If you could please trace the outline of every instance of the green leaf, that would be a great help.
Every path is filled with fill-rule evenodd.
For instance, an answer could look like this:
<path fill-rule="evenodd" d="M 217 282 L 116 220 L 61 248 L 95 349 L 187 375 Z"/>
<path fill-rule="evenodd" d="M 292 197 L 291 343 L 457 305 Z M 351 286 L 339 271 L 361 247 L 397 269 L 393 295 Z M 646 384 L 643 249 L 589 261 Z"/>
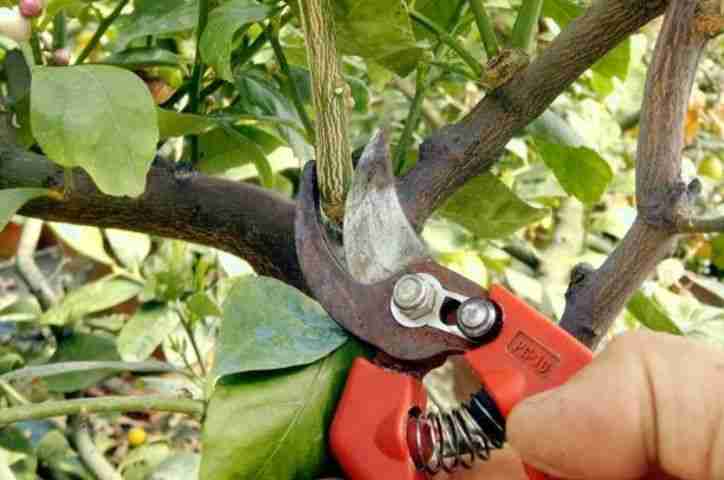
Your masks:
<path fill-rule="evenodd" d="M 113 229 L 105 229 L 105 235 L 116 257 L 126 266 L 130 268 L 138 268 L 148 256 L 152 248 L 151 240 L 148 235 L 142 233 Z"/>
<path fill-rule="evenodd" d="M 567 192 L 586 204 L 591 204 L 599 201 L 613 178 L 613 171 L 608 163 L 595 151 L 586 147 L 573 147 L 550 142 L 540 139 L 535 140 L 544 162 L 554 173 L 561 185 Z"/>
<path fill-rule="evenodd" d="M 219 480 L 253 479 L 258 480 L 292 480 L 305 478 L 312 479 L 321 477 L 328 458 L 328 429 L 351 362 L 365 352 L 357 341 L 349 341 L 347 345 L 315 364 L 273 372 L 249 373 L 228 377 L 216 387 L 210 402 L 203 428 L 202 439 L 203 448 L 200 478 Z M 229 420 L 233 418 L 235 422 L 230 426 Z"/>
<path fill-rule="evenodd" d="M 213 67 L 222 79 L 233 82 L 233 74 L 231 70 L 231 54 L 234 43 L 234 38 L 236 33 L 250 23 L 261 21 L 269 15 L 271 9 L 265 5 L 261 5 L 251 0 L 230 0 L 212 11 L 209 16 L 209 20 L 200 42 L 199 48 L 204 61 Z"/>
<path fill-rule="evenodd" d="M 247 69 L 240 73 L 237 84 L 240 96 L 239 108 L 247 113 L 277 117 L 286 122 L 296 124 L 298 128 L 281 125 L 277 127 L 280 134 L 292 149 L 299 160 L 305 160 L 313 158 L 313 153 L 308 141 L 300 132 L 303 128 L 298 113 L 287 97 L 278 89 L 274 86 L 274 82 L 267 76 L 257 70 Z"/>
<path fill-rule="evenodd" d="M 438 0 L 416 0 L 414 4 L 415 10 L 445 30 L 449 32 L 460 2 L 457 0 L 452 0 L 441 2 Z M 413 27 L 415 35 L 420 39 L 428 39 L 437 40 L 437 36 L 425 28 L 413 22 Z"/>
<path fill-rule="evenodd" d="M 174 310 L 164 305 L 155 305 L 141 308 L 123 327 L 118 338 L 118 350 L 123 361 L 145 361 L 163 341 L 167 337 L 173 332 L 180 323 L 180 318 Z"/>
<path fill-rule="evenodd" d="M 198 20 L 198 0 L 137 0 L 133 3 L 135 7 L 132 14 L 123 16 L 118 21 L 119 28 L 117 41 L 121 48 L 125 47 L 128 43 L 136 39 L 148 36 L 163 36 L 194 29 Z"/>
<path fill-rule="evenodd" d="M 369 61 L 373 61 L 404 77 L 414 70 L 422 54 L 422 49 L 417 46 L 409 15 L 407 3 L 403 0 L 334 0 L 334 10 L 339 48 L 343 54 L 360 56 Z"/>
<path fill-rule="evenodd" d="M 216 376 L 259 370 L 272 370 L 311 363 L 329 354 L 345 342 L 348 336 L 328 315 L 319 304 L 296 289 L 275 279 L 264 277 L 241 277 L 230 291 L 223 306 L 223 320 L 218 340 L 214 370 Z"/>
<path fill-rule="evenodd" d="M 148 480 L 176 480 L 180 479 L 187 480 L 195 480 L 199 479 L 199 471 L 201 459 L 201 455 L 194 453 L 177 453 L 165 459 L 155 470 Z"/>
<path fill-rule="evenodd" d="M 642 324 L 651 330 L 670 333 L 677 335 L 683 335 L 682 331 L 674 321 L 666 313 L 656 301 L 654 298 L 648 296 L 640 290 L 632 296 L 627 305 L 628 311 Z"/>
<path fill-rule="evenodd" d="M 146 444 L 131 450 L 129 454 L 125 457 L 119 466 L 119 470 L 123 475 L 123 480 L 145 480 L 167 459 L 173 454 L 168 444 L 159 442 L 159 443 Z"/>
<path fill-rule="evenodd" d="M 162 139 L 173 137 L 179 137 L 189 135 L 199 135 L 215 128 L 218 127 L 218 122 L 211 118 L 200 115 L 181 113 L 172 110 L 168 110 L 159 108 L 157 111 L 158 115 L 158 122 L 160 137 Z"/>
<path fill-rule="evenodd" d="M 103 65 L 72 67 L 36 67 L 33 71 L 31 98 L 31 122 L 34 136 L 50 159 L 64 167 L 82 167 L 88 172 L 102 191 L 110 195 L 140 196 L 145 190 L 147 173 L 154 158 L 159 137 L 155 104 L 148 89 L 141 79 L 127 70 Z"/>
<path fill-rule="evenodd" d="M 77 478 L 81 480 L 93 480 L 98 477 L 89 473 L 69 443 L 62 431 L 57 428 L 46 433 L 38 443 L 36 447 L 36 451 L 41 464 L 51 471 L 56 478 Z"/>
<path fill-rule="evenodd" d="M 60 363 L 80 361 L 116 361 L 121 360 L 116 350 L 115 342 L 113 337 L 80 333 L 60 339 L 55 355 L 51 358 L 50 363 Z M 91 387 L 106 378 L 114 374 L 114 370 L 96 370 L 92 371 L 82 371 L 70 372 L 47 377 L 45 381 L 50 391 L 67 393 L 81 390 Z"/>
<path fill-rule="evenodd" d="M 507 186 L 492 174 L 485 174 L 474 178 L 467 183 L 450 198 L 441 208 L 439 212 L 442 216 L 462 225 L 480 238 L 500 238 L 508 236 L 523 227 L 541 219 L 547 215 L 548 210 L 535 208 L 519 199 Z"/>
<path fill-rule="evenodd" d="M 108 309 L 134 298 L 143 289 L 139 284 L 119 277 L 102 279 L 85 285 L 73 291 L 65 297 L 61 303 L 47 311 L 40 319 L 41 324 L 62 326 L 72 321 L 81 319 L 86 315 Z"/>
<path fill-rule="evenodd" d="M 51 190 L 36 188 L 21 188 L 17 189 L 12 189 L 0 190 L 0 231 L 4 230 L 13 215 L 24 205 L 33 199 L 46 197 L 52 194 Z"/>
<path fill-rule="evenodd" d="M 95 227 L 58 223 L 53 222 L 48 225 L 54 233 L 67 245 L 77 252 L 95 261 L 109 265 L 113 265 L 114 261 L 106 252 L 104 246 L 104 240 L 101 230 Z"/>
<path fill-rule="evenodd" d="M 148 67 L 160 66 L 175 67 L 180 67 L 181 63 L 181 58 L 176 54 L 168 50 L 155 47 L 137 47 L 115 53 L 103 59 L 102 63 L 132 70 Z"/>
<path fill-rule="evenodd" d="M 252 162 L 256 167 L 263 185 L 270 187 L 273 183 L 273 173 L 266 156 L 258 145 L 233 127 L 213 130 L 199 137 L 199 160 L 197 167 L 199 171 L 211 175 L 221 174 L 229 170 Z"/>
<path fill-rule="evenodd" d="M 33 480 L 37 479 L 36 471 L 38 462 L 32 444 L 21 429 L 14 425 L 9 425 L 0 429 L 0 462 L 4 462 L 9 467 L 13 475 L 12 480 Z"/>

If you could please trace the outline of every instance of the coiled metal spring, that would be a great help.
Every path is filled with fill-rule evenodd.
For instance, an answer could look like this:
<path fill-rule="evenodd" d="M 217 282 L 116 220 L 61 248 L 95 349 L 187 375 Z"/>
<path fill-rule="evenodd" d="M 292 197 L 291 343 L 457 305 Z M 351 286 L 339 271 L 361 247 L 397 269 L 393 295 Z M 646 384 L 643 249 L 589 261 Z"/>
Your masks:
<path fill-rule="evenodd" d="M 503 447 L 505 440 L 504 421 L 485 391 L 473 396 L 468 403 L 464 403 L 458 408 L 445 412 L 413 412 L 408 423 L 408 445 L 417 468 L 433 475 L 443 470 L 449 474 L 461 467 L 470 469 L 476 460 L 486 461 L 490 459 L 492 451 Z"/>

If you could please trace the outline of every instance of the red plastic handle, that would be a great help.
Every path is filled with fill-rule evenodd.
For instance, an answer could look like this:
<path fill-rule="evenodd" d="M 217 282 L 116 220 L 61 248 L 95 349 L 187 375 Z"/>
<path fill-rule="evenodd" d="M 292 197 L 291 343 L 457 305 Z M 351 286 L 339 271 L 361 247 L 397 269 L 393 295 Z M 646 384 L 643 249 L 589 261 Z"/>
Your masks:
<path fill-rule="evenodd" d="M 416 469 L 411 459 L 407 441 L 407 424 L 410 411 L 415 408 L 425 411 L 427 397 L 422 383 L 411 376 L 385 370 L 359 357 L 354 362 L 349 374 L 344 392 L 337 408 L 330 432 L 330 446 L 335 457 L 342 467 L 348 480 L 426 480 L 425 475 Z"/>

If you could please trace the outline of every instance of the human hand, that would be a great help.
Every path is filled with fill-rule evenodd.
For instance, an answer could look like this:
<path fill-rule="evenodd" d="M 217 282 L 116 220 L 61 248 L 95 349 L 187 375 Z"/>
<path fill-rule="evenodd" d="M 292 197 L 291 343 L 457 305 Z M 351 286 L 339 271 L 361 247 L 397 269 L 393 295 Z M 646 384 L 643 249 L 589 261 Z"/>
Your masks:
<path fill-rule="evenodd" d="M 724 350 L 669 335 L 640 332 L 619 336 L 588 366 L 561 387 L 530 398 L 520 404 L 512 411 L 507 423 L 509 441 L 527 463 L 557 478 L 572 479 L 634 479 L 643 477 L 652 468 L 658 468 L 670 475 L 684 480 L 724 479 Z M 467 478 L 486 478 L 479 474 Z"/>

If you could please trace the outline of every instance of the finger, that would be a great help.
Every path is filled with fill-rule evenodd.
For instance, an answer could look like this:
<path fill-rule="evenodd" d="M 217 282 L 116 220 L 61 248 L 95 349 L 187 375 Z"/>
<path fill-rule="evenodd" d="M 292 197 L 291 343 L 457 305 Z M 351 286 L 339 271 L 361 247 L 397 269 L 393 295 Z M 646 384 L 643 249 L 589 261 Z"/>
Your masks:
<path fill-rule="evenodd" d="M 437 480 L 527 480 L 519 455 L 511 448 L 507 447 L 502 450 L 493 452 L 490 461 L 478 461 L 471 470 L 462 469 L 451 475 L 437 475 L 431 478 Z"/>
<path fill-rule="evenodd" d="M 598 479 L 610 478 L 629 479 L 639 478 L 647 472 L 650 465 L 658 465 L 669 474 L 682 479 L 724 478 L 724 351 L 669 335 L 636 332 L 619 337 L 592 363 L 561 388 L 528 399 L 513 410 L 508 420 L 509 440 L 527 462 L 555 476 L 563 478 Z"/>

